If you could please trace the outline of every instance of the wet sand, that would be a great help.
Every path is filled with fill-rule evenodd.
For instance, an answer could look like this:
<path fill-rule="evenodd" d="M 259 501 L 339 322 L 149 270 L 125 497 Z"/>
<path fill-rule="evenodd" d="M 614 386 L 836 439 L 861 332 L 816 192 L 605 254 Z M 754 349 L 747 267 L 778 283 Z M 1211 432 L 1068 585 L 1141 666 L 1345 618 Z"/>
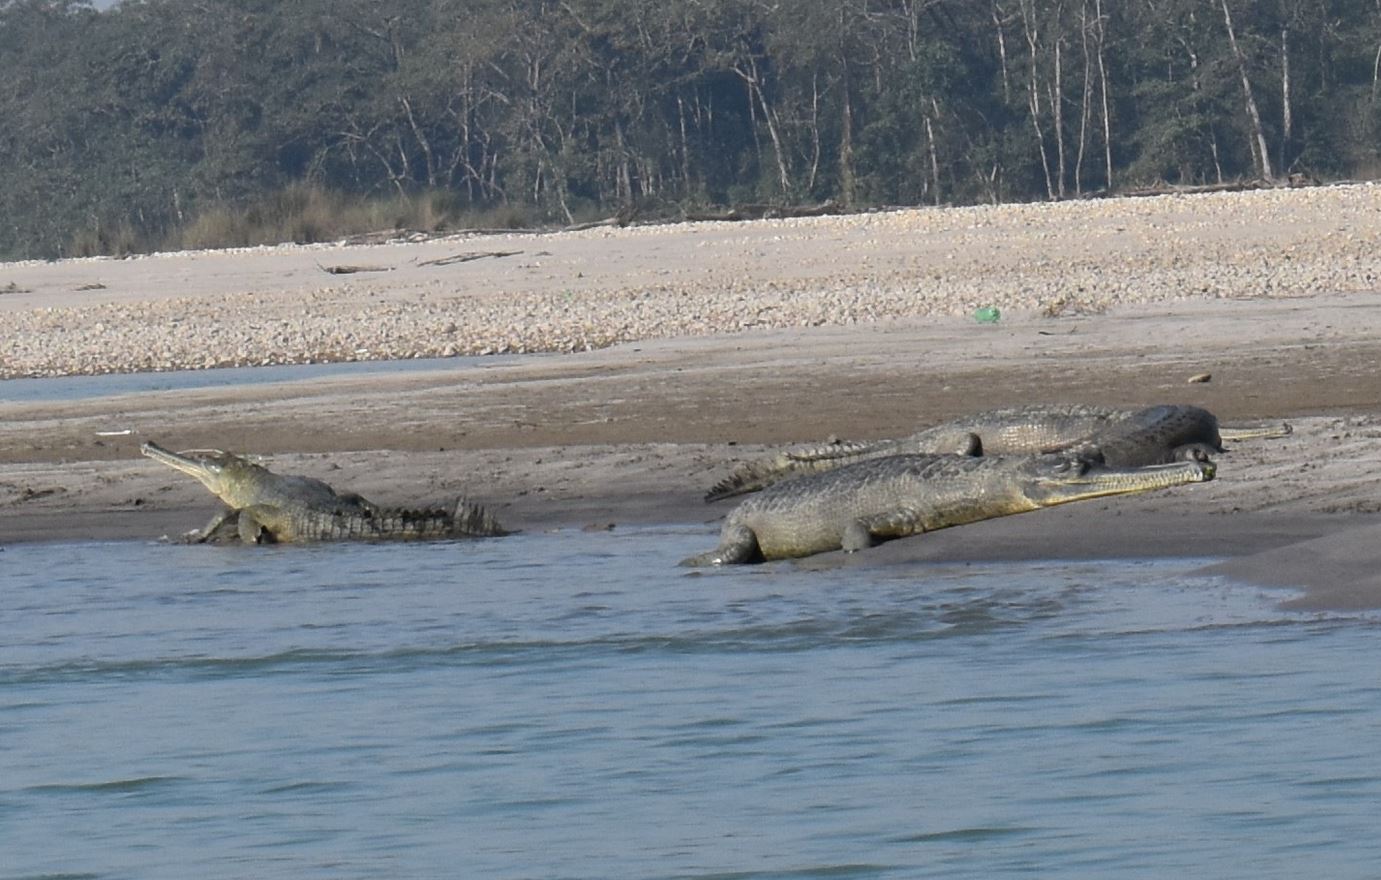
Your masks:
<path fill-rule="evenodd" d="M 902 540 L 848 559 L 836 554 L 799 563 L 803 567 L 992 559 L 1176 556 L 1228 561 L 1210 571 L 1275 587 L 1308 589 L 1297 607 L 1381 608 L 1381 424 L 1377 419 L 1381 394 L 1381 297 L 1371 290 L 1280 287 L 1256 295 L 1163 297 L 1084 308 L 1007 308 L 996 325 L 975 322 L 965 301 L 947 312 L 783 328 L 761 327 L 638 340 L 591 351 L 480 363 L 472 367 L 145 393 L 65 402 L 7 402 L 0 383 L 0 542 L 150 539 L 200 526 L 218 505 L 198 484 L 138 455 L 138 444 L 150 438 L 170 448 L 215 447 L 266 455 L 277 471 L 308 474 L 389 505 L 466 495 L 491 507 L 507 526 L 529 530 L 660 522 L 703 526 L 708 547 L 729 504 L 705 505 L 699 497 L 736 462 L 794 442 L 896 436 L 973 410 L 1038 402 L 1079 402 L 1123 406 L 1186 402 L 1210 408 L 1227 425 L 1290 421 L 1296 430 L 1288 438 L 1238 443 L 1223 456 L 1214 482 L 1140 496 L 1083 503 Z M 45 293 L 42 266 L 24 265 L 27 303 L 0 297 L 0 304 L 27 321 L 42 308 L 86 308 L 73 290 L 85 271 L 97 277 L 109 264 L 75 261 L 50 266 L 63 280 Z M 586 237 L 582 260 L 593 262 L 619 238 Z M 59 335 L 25 340 L 26 353 L 62 345 Z M 371 289 L 337 291 L 335 299 L 367 304 Z M 118 359 L 120 324 L 104 327 L 113 362 Z M 208 303 L 235 296 L 219 276 Z M 692 273 L 694 266 L 673 261 L 654 271 Z M 256 273 L 242 288 L 261 289 L 265 277 Z M 301 252 L 283 249 L 290 264 Z"/>

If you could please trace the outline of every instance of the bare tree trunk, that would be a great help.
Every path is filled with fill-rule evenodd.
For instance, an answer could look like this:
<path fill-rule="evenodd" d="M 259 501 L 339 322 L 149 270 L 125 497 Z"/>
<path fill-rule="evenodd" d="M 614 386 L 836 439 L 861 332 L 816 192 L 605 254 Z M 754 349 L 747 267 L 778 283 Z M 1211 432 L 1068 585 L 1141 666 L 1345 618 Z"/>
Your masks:
<path fill-rule="evenodd" d="M 470 110 L 472 87 L 472 68 L 468 64 L 463 66 L 459 94 L 462 106 L 458 111 L 448 107 L 457 123 L 458 144 L 450 177 L 449 186 L 454 187 L 456 170 L 463 165 L 465 171 L 464 184 L 467 201 L 473 204 L 475 197 L 475 187 L 469 155 L 472 140 L 470 132 L 471 115 Z"/>
<path fill-rule="evenodd" d="M 1082 55 L 1084 59 L 1078 140 L 1074 170 L 1074 186 L 1076 195 L 1082 195 L 1082 169 L 1087 141 L 1088 124 L 1091 113 L 1091 87 L 1092 63 L 1089 48 L 1089 24 L 1087 18 L 1088 5 L 1086 0 L 1081 0 L 1080 9 L 1080 28 Z"/>
<path fill-rule="evenodd" d="M 779 177 L 783 198 L 791 192 L 790 177 L 784 149 L 774 119 L 774 115 L 766 101 L 760 80 L 755 58 L 749 55 L 749 70 L 745 71 L 736 65 L 735 71 L 747 84 L 751 97 L 756 97 L 762 111 L 764 121 L 772 143 L 779 173 Z"/>
<path fill-rule="evenodd" d="M 811 142 L 811 160 L 805 187 L 807 192 L 813 191 L 817 180 L 822 151 L 819 114 L 820 94 L 818 83 L 818 73 L 813 72 L 811 77 L 812 95 L 810 120 Z"/>
<path fill-rule="evenodd" d="M 1220 0 L 1230 47 L 1236 62 L 1243 88 L 1245 105 L 1252 129 L 1261 177 L 1266 181 L 1273 181 L 1274 177 L 1263 128 L 1248 75 L 1246 60 L 1237 42 L 1228 4 L 1228 0 Z"/>
<path fill-rule="evenodd" d="M 841 56 L 840 60 L 843 69 L 842 78 L 842 97 L 840 146 L 839 151 L 840 173 L 840 196 L 844 206 L 852 206 L 855 201 L 855 180 L 853 158 L 853 117 L 851 99 L 851 89 L 847 61 Z"/>
<path fill-rule="evenodd" d="M 1201 93 L 1202 87 L 1200 76 L 1200 66 L 1197 54 L 1186 40 L 1182 36 L 1179 41 L 1189 57 L 1192 81 L 1192 88 L 1195 95 L 1196 110 L 1200 108 L 1202 101 Z M 1224 182 L 1216 132 L 1210 122 L 1207 126 L 1209 137 L 1209 145 L 1214 165 L 1216 182 L 1220 184 Z"/>
<path fill-rule="evenodd" d="M 1113 185 L 1113 166 L 1111 150 L 1111 133 L 1108 90 L 1108 80 L 1105 62 L 1105 18 L 1101 5 L 1101 0 L 1095 0 L 1095 13 L 1097 21 L 1098 50 L 1097 57 L 1099 71 L 1105 153 L 1106 189 L 1111 192 Z"/>
<path fill-rule="evenodd" d="M 763 112 L 764 118 L 774 150 L 783 197 L 787 196 L 791 192 L 790 175 L 783 145 L 774 120 L 774 115 L 767 103 L 761 86 L 755 82 L 755 87 Z"/>
<path fill-rule="evenodd" d="M 1375 104 L 1378 93 L 1378 82 L 1381 81 L 1381 44 L 1378 44 L 1373 66 L 1373 81 L 1371 91 L 1371 103 Z"/>
<path fill-rule="evenodd" d="M 368 152 L 372 153 L 383 167 L 386 175 L 397 190 L 400 197 L 406 199 L 406 191 L 402 183 L 406 176 L 406 165 L 404 156 L 404 166 L 401 172 L 395 169 L 386 155 L 366 138 L 361 138 L 360 142 Z"/>
<path fill-rule="evenodd" d="M 907 19 L 907 40 L 908 60 L 914 62 L 919 58 L 918 48 L 920 29 L 919 15 L 920 11 L 918 4 L 904 0 L 903 7 L 906 11 Z"/>
<path fill-rule="evenodd" d="M 1008 71 L 1008 61 L 1005 49 L 1005 42 L 1001 10 L 997 3 L 993 4 L 992 19 L 995 27 L 1002 79 L 1004 103 L 1010 103 L 1011 98 Z M 1379 50 L 1378 58 L 1381 58 L 1381 50 Z"/>
<path fill-rule="evenodd" d="M 411 166 L 408 157 L 407 151 L 404 145 L 401 135 L 396 132 L 394 134 L 394 146 L 398 155 L 401 168 L 400 176 L 395 179 L 394 183 L 398 188 L 400 193 L 406 200 L 406 193 L 401 182 L 403 180 L 411 180 L 412 176 Z"/>
<path fill-rule="evenodd" d="M 425 161 L 425 170 L 428 186 L 433 189 L 437 187 L 436 176 L 436 164 L 430 143 L 415 117 L 409 98 L 405 96 L 398 99 L 405 111 L 409 123 L 423 153 Z"/>
<path fill-rule="evenodd" d="M 1002 186 L 1000 181 L 1002 168 L 1000 163 L 995 161 L 989 173 L 978 175 L 983 182 L 988 193 L 991 204 L 996 205 L 1000 203 L 1000 198 Z"/>
<path fill-rule="evenodd" d="M 616 201 L 621 205 L 632 204 L 633 194 L 632 176 L 629 157 L 621 121 L 615 121 L 615 128 L 616 146 L 618 154 L 618 165 L 616 175 Z"/>
<path fill-rule="evenodd" d="M 1056 153 L 1057 157 L 1056 174 L 1057 196 L 1062 199 L 1066 196 L 1065 181 L 1065 171 L 1066 165 L 1063 114 L 1062 48 L 1063 36 L 1057 33 L 1054 50 L 1054 80 L 1052 93 L 1050 97 L 1056 141 Z"/>
<path fill-rule="evenodd" d="M 941 201 L 940 185 L 937 152 L 931 115 L 927 115 L 924 120 L 927 135 L 932 181 L 933 202 L 937 207 Z M 938 105 L 932 98 L 932 108 L 938 116 Z"/>
<path fill-rule="evenodd" d="M 753 99 L 757 96 L 750 82 L 747 86 L 748 96 L 748 107 L 750 115 L 750 130 L 753 138 L 754 152 L 759 163 L 764 162 L 762 142 L 760 132 L 758 102 Z"/>
<path fill-rule="evenodd" d="M 1281 29 L 1282 102 L 1282 133 L 1280 151 L 1278 162 L 1283 172 L 1289 168 L 1289 146 L 1292 135 L 1291 76 L 1288 45 L 1289 39 L 1288 26 Z"/>
<path fill-rule="evenodd" d="M 1375 105 L 1378 95 L 1378 83 L 1381 78 L 1381 44 L 1378 45 L 1373 64 L 1373 79 L 1371 89 L 1370 104 Z M 1374 5 L 1377 12 L 1381 12 L 1381 0 L 1375 0 Z"/>
<path fill-rule="evenodd" d="M 1035 24 L 1033 20 L 1034 8 L 1029 9 L 1024 2 L 1020 8 L 1030 55 L 1030 75 L 1028 83 L 1028 104 L 1034 129 L 1047 188 L 1048 199 L 1055 200 L 1056 193 L 1051 171 L 1043 132 L 1040 121 L 1040 99 L 1038 75 L 1038 37 Z"/>
<path fill-rule="evenodd" d="M 677 103 L 681 151 L 682 191 L 683 197 L 689 197 L 691 189 L 689 148 L 685 108 L 683 100 L 678 94 Z"/>

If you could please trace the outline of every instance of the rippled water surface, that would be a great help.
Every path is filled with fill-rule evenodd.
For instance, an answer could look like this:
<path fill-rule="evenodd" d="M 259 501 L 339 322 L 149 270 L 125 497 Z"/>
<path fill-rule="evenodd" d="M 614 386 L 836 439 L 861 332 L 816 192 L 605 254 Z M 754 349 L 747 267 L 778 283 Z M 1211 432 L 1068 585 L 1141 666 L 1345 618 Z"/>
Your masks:
<path fill-rule="evenodd" d="M 673 563 L 713 541 L 704 529 L 526 534 L 489 542 L 301 548 L 207 548 L 135 543 L 6 546 L 0 554 L 0 878 L 609 878 L 1376 877 L 1381 860 L 1376 811 L 1381 801 L 1381 630 L 1373 617 L 1297 615 L 1275 609 L 1279 595 L 1186 575 L 1195 561 L 973 565 L 857 565 L 817 572 L 782 564 L 690 575 Z"/>

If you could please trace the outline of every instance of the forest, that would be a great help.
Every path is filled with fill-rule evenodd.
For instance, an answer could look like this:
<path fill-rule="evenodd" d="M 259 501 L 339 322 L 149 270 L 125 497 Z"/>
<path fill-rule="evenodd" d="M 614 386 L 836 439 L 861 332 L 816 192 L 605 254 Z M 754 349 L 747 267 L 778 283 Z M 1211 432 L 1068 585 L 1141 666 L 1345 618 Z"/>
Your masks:
<path fill-rule="evenodd" d="M 1070 199 L 1149 188 L 1381 177 L 1381 0 L 363 0 L 126 0 L 104 12 L 78 0 L 0 0 L 0 259 L 22 259 L 337 236 L 346 226 L 428 228 L 567 224 L 612 216 L 671 219 L 733 205 L 873 207 Z"/>

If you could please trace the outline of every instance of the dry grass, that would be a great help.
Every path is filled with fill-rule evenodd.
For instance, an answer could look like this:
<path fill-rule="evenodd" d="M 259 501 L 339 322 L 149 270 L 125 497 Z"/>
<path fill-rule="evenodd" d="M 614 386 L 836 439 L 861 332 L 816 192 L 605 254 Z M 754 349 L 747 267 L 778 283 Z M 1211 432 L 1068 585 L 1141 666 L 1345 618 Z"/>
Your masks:
<path fill-rule="evenodd" d="M 406 229 L 430 232 L 444 228 L 449 218 L 437 207 L 442 197 L 425 194 L 417 197 L 367 198 L 354 197 L 304 184 L 295 184 L 242 206 L 218 205 L 199 214 L 189 224 L 171 233 L 164 246 L 174 249 L 197 249 L 333 241 L 352 235 L 384 229 Z"/>
<path fill-rule="evenodd" d="M 307 184 L 295 184 L 245 203 L 221 203 L 207 207 L 183 225 L 159 237 L 138 233 L 132 225 L 98 226 L 73 235 L 66 256 L 124 255 L 164 250 L 190 250 L 338 241 L 353 236 L 394 230 L 429 233 L 468 228 L 524 228 L 533 225 L 534 217 L 529 210 L 516 206 L 499 206 L 479 211 L 465 209 L 452 193 L 433 191 L 410 196 L 368 197 L 350 195 Z"/>
<path fill-rule="evenodd" d="M 146 252 L 156 249 L 146 235 L 140 234 L 130 222 L 123 222 L 109 226 L 100 225 L 79 231 L 70 239 L 67 251 L 62 255 L 66 257 L 121 256 Z"/>

